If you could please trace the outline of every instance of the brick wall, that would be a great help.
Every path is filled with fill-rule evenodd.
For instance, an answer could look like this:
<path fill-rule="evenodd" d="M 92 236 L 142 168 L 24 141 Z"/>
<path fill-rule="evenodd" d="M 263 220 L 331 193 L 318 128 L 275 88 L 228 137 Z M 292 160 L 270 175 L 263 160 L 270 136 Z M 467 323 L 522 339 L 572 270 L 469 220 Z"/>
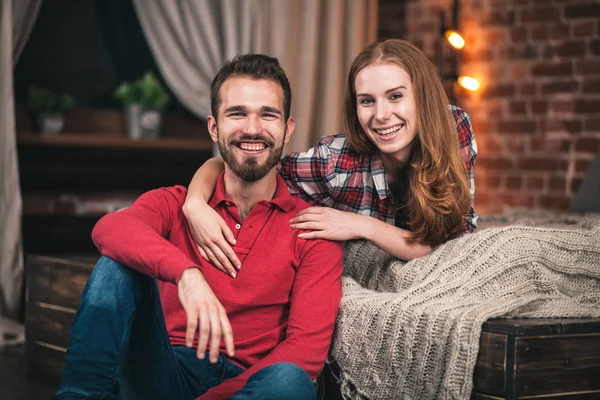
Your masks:
<path fill-rule="evenodd" d="M 467 42 L 459 60 L 461 74 L 477 77 L 483 85 L 477 93 L 456 90 L 457 101 L 471 116 L 479 147 L 479 153 L 476 168 L 477 208 L 480 213 L 506 212 L 513 208 L 551 209 L 566 210 L 593 158 L 600 150 L 600 0 L 461 0 L 460 28 Z M 435 61 L 440 9 L 450 10 L 451 0 L 426 0 L 400 1 L 380 0 L 380 38 L 402 37 L 416 44 Z M 388 17 L 394 5 L 403 11 L 404 22 Z"/>

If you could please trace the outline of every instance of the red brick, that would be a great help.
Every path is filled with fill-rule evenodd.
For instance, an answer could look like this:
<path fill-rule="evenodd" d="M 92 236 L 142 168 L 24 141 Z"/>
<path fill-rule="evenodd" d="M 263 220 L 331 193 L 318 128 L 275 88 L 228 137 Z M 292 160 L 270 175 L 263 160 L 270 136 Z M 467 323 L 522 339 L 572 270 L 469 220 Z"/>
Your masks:
<path fill-rule="evenodd" d="M 509 153 L 510 154 L 520 153 L 524 153 L 525 149 L 525 142 L 522 137 L 515 137 L 517 138 L 510 137 L 506 137 L 508 138 L 504 138 L 503 143 L 504 143 L 504 147 Z"/>
<path fill-rule="evenodd" d="M 512 84 L 501 84 L 494 86 L 488 86 L 484 93 L 484 97 L 504 97 L 513 96 L 516 90 L 515 85 L 511 83 Z"/>
<path fill-rule="evenodd" d="M 508 54 L 509 58 L 514 59 L 533 59 L 538 58 L 541 48 L 528 43 L 521 45 L 514 45 L 509 48 Z"/>
<path fill-rule="evenodd" d="M 549 182 L 549 189 L 552 191 L 557 191 L 564 192 L 566 188 L 566 179 L 563 177 L 550 177 Z"/>
<path fill-rule="evenodd" d="M 535 121 L 527 120 L 522 121 L 499 121 L 497 129 L 500 134 L 513 134 L 534 133 L 536 130 L 536 126 Z"/>
<path fill-rule="evenodd" d="M 500 175 L 491 173 L 482 178 L 483 180 L 483 185 L 488 188 L 498 188 L 501 184 L 501 180 L 502 182 Z"/>
<path fill-rule="evenodd" d="M 568 41 L 555 45 L 547 45 L 542 55 L 546 58 L 552 58 L 557 57 L 561 58 L 578 57 L 583 57 L 586 53 L 586 46 L 585 42 L 581 41 Z"/>
<path fill-rule="evenodd" d="M 521 189 L 523 185 L 523 180 L 521 176 L 517 175 L 513 175 L 511 176 L 507 176 L 506 178 L 506 182 L 505 187 L 508 189 Z"/>
<path fill-rule="evenodd" d="M 600 55 L 600 39 L 595 39 L 590 42 L 590 47 L 592 54 L 596 55 Z"/>
<path fill-rule="evenodd" d="M 591 163 L 591 160 L 583 159 L 579 159 L 575 160 L 575 173 L 579 174 L 583 174 L 582 175 L 586 173 Z"/>
<path fill-rule="evenodd" d="M 585 79 L 582 83 L 583 93 L 600 93 L 600 78 L 597 78 L 593 79 Z"/>
<path fill-rule="evenodd" d="M 600 111 L 600 99 L 579 99 L 574 102 L 574 108 L 575 112 L 581 113 L 585 113 L 596 114 Z"/>
<path fill-rule="evenodd" d="M 489 193 L 484 193 L 480 192 L 478 192 L 475 200 L 475 208 L 479 213 L 481 209 L 488 209 L 492 201 L 492 195 L 491 197 Z"/>
<path fill-rule="evenodd" d="M 565 76 L 569 76 L 572 74 L 573 70 L 571 63 L 567 62 L 553 63 L 544 62 L 544 63 L 537 64 L 532 67 L 532 74 L 537 77 L 548 77 Z"/>
<path fill-rule="evenodd" d="M 596 18 L 600 17 L 600 3 L 591 2 L 587 4 L 566 5 L 564 12 L 565 18 L 569 19 L 584 18 Z"/>
<path fill-rule="evenodd" d="M 573 36 L 578 38 L 581 37 L 589 37 L 593 35 L 595 26 L 594 21 L 579 21 L 581 22 L 574 23 L 572 27 L 572 30 Z"/>
<path fill-rule="evenodd" d="M 463 61 L 469 63 L 474 62 L 478 62 L 489 61 L 494 59 L 494 54 L 490 48 L 487 48 L 475 51 L 472 50 L 464 52 Z"/>
<path fill-rule="evenodd" d="M 576 60 L 576 66 L 575 73 L 578 75 L 600 75 L 600 60 Z"/>
<path fill-rule="evenodd" d="M 565 113 L 573 112 L 574 108 L 573 101 L 569 100 L 554 100 L 551 105 L 551 109 L 556 112 Z"/>
<path fill-rule="evenodd" d="M 540 206 L 546 209 L 563 210 L 567 210 L 571 202 L 570 198 L 566 195 L 560 196 L 562 195 L 547 195 L 543 196 L 540 196 L 539 201 Z"/>
<path fill-rule="evenodd" d="M 516 27 L 510 30 L 510 36 L 513 43 L 519 43 L 526 42 L 527 40 L 527 35 L 528 33 L 527 28 L 523 27 Z"/>
<path fill-rule="evenodd" d="M 509 170 L 513 168 L 513 161 L 507 158 L 497 157 L 499 158 L 493 158 L 478 158 L 477 162 L 479 167 L 487 169 L 500 170 Z"/>
<path fill-rule="evenodd" d="M 559 121 L 562 125 L 563 129 L 571 134 L 576 134 L 581 132 L 583 127 L 583 122 L 579 119 L 563 119 Z"/>
<path fill-rule="evenodd" d="M 578 89 L 579 83 L 573 80 L 567 81 L 553 81 L 546 83 L 542 84 L 541 89 L 541 93 L 545 95 L 545 94 L 566 93 L 576 92 Z"/>
<path fill-rule="evenodd" d="M 479 134 L 480 133 L 489 132 L 491 128 L 489 121 L 478 119 L 472 119 L 471 122 L 473 130 Z M 485 135 L 486 139 L 491 137 L 489 135 Z M 479 137 L 477 140 L 478 140 L 479 143 Z"/>
<path fill-rule="evenodd" d="M 530 34 L 531 40 L 538 41 L 545 41 L 549 39 L 548 27 L 544 26 L 535 26 L 530 29 Z"/>
<path fill-rule="evenodd" d="M 563 160 L 559 160 L 555 158 L 541 158 L 543 157 L 535 158 L 531 157 L 521 158 L 522 159 L 517 160 L 517 168 L 521 170 L 530 171 L 550 171 L 559 170 L 565 165 Z"/>
<path fill-rule="evenodd" d="M 578 178 L 574 178 L 571 180 L 570 187 L 572 193 L 576 193 L 578 190 L 583 180 L 584 179 Z"/>
<path fill-rule="evenodd" d="M 498 140 L 493 137 L 489 135 L 485 135 L 477 137 L 477 144 L 482 153 L 490 154 L 498 154 L 503 150 Z M 477 135 L 481 131 L 476 129 L 474 124 L 473 128 Z"/>
<path fill-rule="evenodd" d="M 530 102 L 530 109 L 533 114 L 544 114 L 547 112 L 548 108 L 548 102 L 544 100 L 535 100 Z"/>
<path fill-rule="evenodd" d="M 533 153 L 537 153 L 541 152 L 546 153 L 568 153 L 570 149 L 570 140 L 551 139 L 535 137 L 531 137 L 529 144 L 529 151 Z"/>
<path fill-rule="evenodd" d="M 506 193 L 501 196 L 503 202 L 507 205 L 513 207 L 532 208 L 534 204 L 532 196 L 528 194 L 518 193 Z"/>
<path fill-rule="evenodd" d="M 510 11 L 492 11 L 489 15 L 487 19 L 487 25 L 513 25 L 515 17 L 514 12 L 509 10 Z"/>
<path fill-rule="evenodd" d="M 584 119 L 584 130 L 587 132 L 600 131 L 600 118 L 598 117 L 588 117 Z"/>
<path fill-rule="evenodd" d="M 600 150 L 600 138 L 579 138 L 575 143 L 575 152 L 583 152 L 595 154 Z"/>
<path fill-rule="evenodd" d="M 528 23 L 543 22 L 558 22 L 560 19 L 560 13 L 558 8 L 549 6 L 551 7 L 537 7 L 534 9 L 525 9 L 521 11 L 520 16 L 521 16 L 520 21 L 524 24 Z"/>
<path fill-rule="evenodd" d="M 526 103 L 523 101 L 512 101 L 509 105 L 509 112 L 513 114 L 526 114 L 527 110 L 526 107 Z"/>
<path fill-rule="evenodd" d="M 524 95 L 532 95 L 536 94 L 536 84 L 534 83 L 523 83 L 522 85 L 521 83 L 519 90 L 519 94 Z"/>
<path fill-rule="evenodd" d="M 543 176 L 530 176 L 526 178 L 526 182 L 525 186 L 526 190 L 530 191 L 533 190 L 543 190 L 545 185 L 545 180 Z"/>
<path fill-rule="evenodd" d="M 528 78 L 529 72 L 529 66 L 527 62 L 516 62 L 510 69 L 511 78 L 516 81 L 522 81 L 526 78 Z"/>

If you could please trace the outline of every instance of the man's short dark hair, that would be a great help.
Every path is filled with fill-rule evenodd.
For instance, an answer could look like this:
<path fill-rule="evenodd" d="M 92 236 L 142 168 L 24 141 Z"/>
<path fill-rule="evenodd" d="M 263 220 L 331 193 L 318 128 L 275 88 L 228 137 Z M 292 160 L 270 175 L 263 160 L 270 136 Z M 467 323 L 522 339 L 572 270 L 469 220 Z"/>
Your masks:
<path fill-rule="evenodd" d="M 222 102 L 220 95 L 220 88 L 227 79 L 234 76 L 247 77 L 253 79 L 267 79 L 272 80 L 279 84 L 282 88 L 284 97 L 283 102 L 285 122 L 290 117 L 291 101 L 291 90 L 288 79 L 285 72 L 276 58 L 261 54 L 244 54 L 237 56 L 233 59 L 226 62 L 214 78 L 211 85 L 211 111 L 214 118 L 217 119 L 218 109 Z"/>

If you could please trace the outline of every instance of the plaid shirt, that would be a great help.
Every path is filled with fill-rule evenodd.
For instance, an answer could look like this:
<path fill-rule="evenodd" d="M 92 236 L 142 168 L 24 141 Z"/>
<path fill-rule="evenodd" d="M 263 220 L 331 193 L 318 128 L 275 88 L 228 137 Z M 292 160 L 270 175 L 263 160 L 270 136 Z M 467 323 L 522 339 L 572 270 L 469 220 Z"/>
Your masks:
<path fill-rule="evenodd" d="M 291 192 L 313 205 L 331 207 L 339 210 L 352 212 L 373 217 L 391 224 L 396 224 L 396 210 L 391 201 L 391 193 L 386 180 L 383 162 L 378 153 L 370 156 L 361 155 L 351 149 L 345 135 L 324 136 L 318 145 L 305 152 L 291 154 L 282 160 L 279 171 L 285 180 Z M 476 228 L 478 216 L 473 210 L 475 194 L 474 173 L 473 169 L 477 152 L 477 147 L 469 116 L 461 109 L 455 106 L 450 106 L 452 113 L 456 121 L 461 153 L 464 159 L 471 196 L 471 209 L 464 219 L 463 233 L 471 232 Z"/>

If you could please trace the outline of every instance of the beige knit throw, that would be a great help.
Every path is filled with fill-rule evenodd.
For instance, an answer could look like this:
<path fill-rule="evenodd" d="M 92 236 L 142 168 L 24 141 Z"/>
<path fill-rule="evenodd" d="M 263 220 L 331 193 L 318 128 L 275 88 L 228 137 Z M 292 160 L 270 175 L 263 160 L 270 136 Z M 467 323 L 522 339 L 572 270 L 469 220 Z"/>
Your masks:
<path fill-rule="evenodd" d="M 427 256 L 404 264 L 366 241 L 349 242 L 346 246 L 343 285 L 344 292 L 331 351 L 332 360 L 341 368 L 342 393 L 346 399 L 469 399 L 472 391 L 472 376 L 478 352 L 482 323 L 492 317 L 600 317 L 600 221 L 591 220 L 574 226 L 551 227 L 515 226 L 490 228 L 446 243 Z"/>

